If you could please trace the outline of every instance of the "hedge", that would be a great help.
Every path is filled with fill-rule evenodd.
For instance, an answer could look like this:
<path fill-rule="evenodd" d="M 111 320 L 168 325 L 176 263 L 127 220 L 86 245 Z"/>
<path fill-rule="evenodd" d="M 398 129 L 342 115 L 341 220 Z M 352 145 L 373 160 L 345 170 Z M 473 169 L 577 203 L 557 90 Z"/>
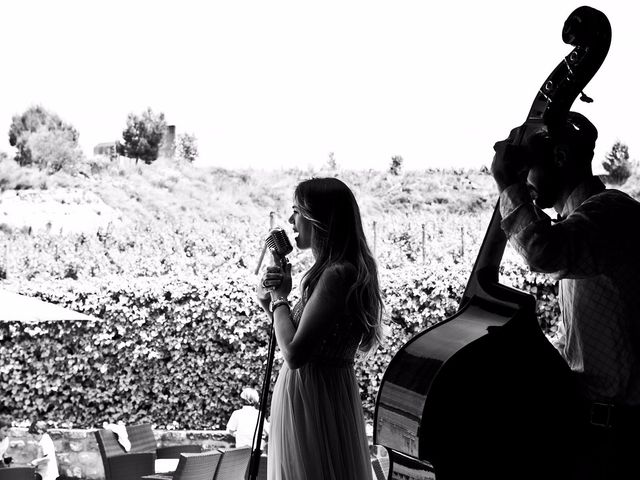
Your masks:
<path fill-rule="evenodd" d="M 0 381 L 5 386 L 0 393 L 0 406 L 17 421 L 40 417 L 58 426 L 99 427 L 103 421 L 151 422 L 160 428 L 213 429 L 224 428 L 231 412 L 240 405 L 239 393 L 244 386 L 260 387 L 266 363 L 269 322 L 254 300 L 254 275 L 246 268 L 223 266 L 210 278 L 169 276 L 148 278 L 105 277 L 90 285 L 71 280 L 20 285 L 22 292 L 101 318 L 102 322 L 58 322 L 34 324 L 11 322 L 0 325 Z M 458 262 L 413 265 L 381 272 L 389 336 L 375 354 L 357 360 L 356 368 L 367 418 L 372 419 L 378 389 L 386 366 L 397 350 L 413 335 L 455 313 L 468 276 L 468 268 Z M 546 330 L 552 329 L 557 316 L 556 285 L 546 277 L 531 273 L 522 266 L 508 263 L 503 269 L 504 282 L 536 293 L 541 323 Z M 283 359 L 277 352 L 273 381 Z"/>

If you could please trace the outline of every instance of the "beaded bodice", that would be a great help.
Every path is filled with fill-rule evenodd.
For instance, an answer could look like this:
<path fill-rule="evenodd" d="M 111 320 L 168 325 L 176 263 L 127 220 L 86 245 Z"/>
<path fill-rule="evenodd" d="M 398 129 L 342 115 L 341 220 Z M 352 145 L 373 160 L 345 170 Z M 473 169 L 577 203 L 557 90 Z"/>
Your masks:
<path fill-rule="evenodd" d="M 312 357 L 311 363 L 333 366 L 352 365 L 361 339 L 361 332 L 358 324 L 350 315 L 345 312 L 335 317 L 331 330 L 322 338 L 319 339 L 320 345 Z M 292 317 L 294 325 L 297 328 L 301 320 L 306 302 L 306 295 L 304 295 L 294 306 L 292 310 Z"/>

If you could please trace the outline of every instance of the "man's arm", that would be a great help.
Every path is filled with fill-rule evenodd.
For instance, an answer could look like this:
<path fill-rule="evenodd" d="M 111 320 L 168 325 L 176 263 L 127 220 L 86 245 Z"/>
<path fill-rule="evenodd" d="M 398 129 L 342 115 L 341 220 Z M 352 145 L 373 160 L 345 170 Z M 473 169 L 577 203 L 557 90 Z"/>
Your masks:
<path fill-rule="evenodd" d="M 584 278 L 602 273 L 606 267 L 607 261 L 606 256 L 609 248 L 603 248 L 607 241 L 606 234 L 599 222 L 594 222 L 594 218 L 601 217 L 606 214 L 601 211 L 603 206 L 595 202 L 580 207 L 566 219 L 554 224 L 548 215 L 534 205 L 527 188 L 523 183 L 517 183 L 505 188 L 500 196 L 501 225 L 511 244 L 525 260 L 532 270 L 551 274 L 556 278 Z"/>

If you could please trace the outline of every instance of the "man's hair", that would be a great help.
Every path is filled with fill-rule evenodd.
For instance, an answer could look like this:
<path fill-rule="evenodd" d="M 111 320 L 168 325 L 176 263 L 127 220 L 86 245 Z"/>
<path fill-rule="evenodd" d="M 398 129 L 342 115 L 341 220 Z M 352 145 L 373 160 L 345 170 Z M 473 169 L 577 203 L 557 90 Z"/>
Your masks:
<path fill-rule="evenodd" d="M 583 115 L 577 112 L 570 111 L 567 116 L 566 121 L 560 125 L 550 127 L 533 136 L 529 143 L 530 152 L 534 158 L 551 158 L 554 148 L 559 145 L 566 145 L 570 150 L 574 158 L 582 159 L 590 164 L 593 157 L 594 150 L 598 134 L 596 127 Z"/>
<path fill-rule="evenodd" d="M 47 431 L 46 422 L 39 420 L 35 419 L 37 420 L 33 420 L 28 430 L 28 433 L 34 435 L 44 433 Z"/>
<path fill-rule="evenodd" d="M 244 400 L 246 404 L 251 405 L 257 405 L 259 402 L 259 395 L 257 391 L 255 389 L 247 387 L 242 390 L 240 397 Z"/>
<path fill-rule="evenodd" d="M 0 415 L 0 429 L 5 428 L 9 428 L 12 426 L 12 422 L 10 417 L 7 415 Z"/>

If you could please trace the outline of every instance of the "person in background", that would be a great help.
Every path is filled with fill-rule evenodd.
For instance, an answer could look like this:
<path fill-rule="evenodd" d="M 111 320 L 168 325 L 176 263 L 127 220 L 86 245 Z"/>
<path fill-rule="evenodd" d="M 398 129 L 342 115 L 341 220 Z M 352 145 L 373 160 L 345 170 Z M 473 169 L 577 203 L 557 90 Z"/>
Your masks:
<path fill-rule="evenodd" d="M 10 444 L 9 429 L 11 426 L 11 420 L 6 416 L 2 415 L 0 418 L 0 468 L 3 468 L 7 466 L 11 463 L 11 457 L 6 456 L 6 452 L 8 451 Z"/>
<path fill-rule="evenodd" d="M 235 436 L 235 447 L 252 447 L 253 438 L 258 420 L 259 412 L 258 408 L 256 408 L 259 404 L 259 394 L 255 389 L 246 387 L 242 391 L 240 396 L 244 403 L 243 407 L 234 411 L 228 421 L 226 431 Z M 265 419 L 263 427 L 263 435 L 268 434 L 269 428 L 269 424 Z"/>
<path fill-rule="evenodd" d="M 268 267 L 257 287 L 257 297 L 261 306 L 273 320 L 277 342 L 284 359 L 273 391 L 267 479 L 275 480 L 371 480 L 372 470 L 359 387 L 354 368 L 354 360 L 359 349 L 362 353 L 372 352 L 382 339 L 382 319 L 383 305 L 379 287 L 377 267 L 367 243 L 357 202 L 348 186 L 337 178 L 314 178 L 300 183 L 294 191 L 293 213 L 290 218 L 298 248 L 310 250 L 315 262 L 304 276 L 300 288 L 300 300 L 292 307 L 288 299 L 292 287 L 291 264 Z"/>
<path fill-rule="evenodd" d="M 28 432 L 33 435 L 38 442 L 38 457 L 31 461 L 31 465 L 36 466 L 36 480 L 54 480 L 58 479 L 59 475 L 58 467 L 54 443 L 48 433 L 45 421 L 34 420 L 29 428 Z"/>

